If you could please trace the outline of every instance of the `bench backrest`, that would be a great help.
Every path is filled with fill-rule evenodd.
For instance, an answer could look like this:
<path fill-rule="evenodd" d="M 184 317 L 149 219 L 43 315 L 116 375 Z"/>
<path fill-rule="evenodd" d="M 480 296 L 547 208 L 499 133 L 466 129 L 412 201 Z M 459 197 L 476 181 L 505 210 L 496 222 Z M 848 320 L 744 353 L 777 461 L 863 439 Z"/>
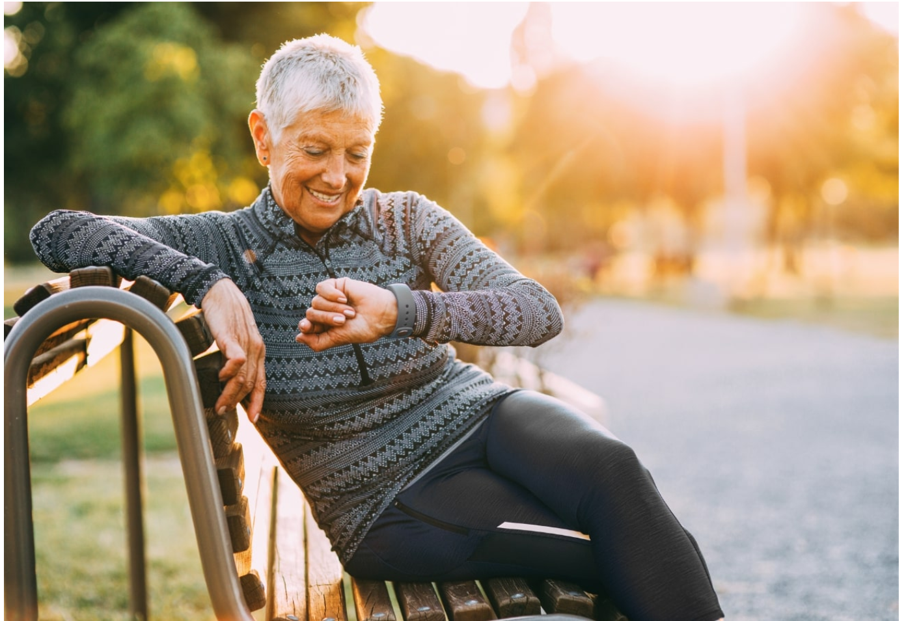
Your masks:
<path fill-rule="evenodd" d="M 140 332 L 152 346 L 161 360 L 205 578 L 215 614 L 221 619 L 253 619 L 247 604 L 259 595 L 258 575 L 249 570 L 239 578 L 233 554 L 247 550 L 247 520 L 242 499 L 226 507 L 223 501 L 230 483 L 232 496 L 238 493 L 242 467 L 239 444 L 235 439 L 236 413 L 217 418 L 205 407 L 192 358 L 208 349 L 213 342 L 200 314 L 186 314 L 176 324 L 162 312 L 174 303 L 176 297 L 162 286 L 145 277 L 126 284 L 107 267 L 89 267 L 31 289 L 13 306 L 19 317 L 5 322 L 5 475 L 5 584 L 6 614 L 9 619 L 37 619 L 37 603 L 26 407 L 121 345 L 130 345 L 130 328 Z M 143 561 L 143 537 L 130 535 L 136 530 L 142 531 L 139 474 L 140 440 L 134 440 L 122 455 L 127 474 L 137 475 L 138 482 L 126 489 L 138 502 L 129 501 L 129 542 L 140 545 L 131 550 L 131 558 Z M 135 590 L 132 573 L 132 614 L 146 617 L 145 589 Z M 133 349 L 122 349 L 129 353 L 133 396 Z M 137 420 L 136 407 L 126 416 L 125 420 Z M 244 600 L 243 586 L 250 600 Z M 123 354 L 123 374 L 127 362 Z"/>

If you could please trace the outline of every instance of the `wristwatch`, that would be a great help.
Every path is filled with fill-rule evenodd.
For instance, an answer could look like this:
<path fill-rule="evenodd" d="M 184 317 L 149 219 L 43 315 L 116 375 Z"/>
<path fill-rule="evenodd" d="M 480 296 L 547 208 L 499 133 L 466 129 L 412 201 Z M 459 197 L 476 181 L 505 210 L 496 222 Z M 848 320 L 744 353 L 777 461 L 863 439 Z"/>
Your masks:
<path fill-rule="evenodd" d="M 411 336 L 414 326 L 416 315 L 416 306 L 413 298 L 411 289 L 405 284 L 392 284 L 385 287 L 393 293 L 397 300 L 397 319 L 395 327 L 389 338 L 405 338 Z"/>

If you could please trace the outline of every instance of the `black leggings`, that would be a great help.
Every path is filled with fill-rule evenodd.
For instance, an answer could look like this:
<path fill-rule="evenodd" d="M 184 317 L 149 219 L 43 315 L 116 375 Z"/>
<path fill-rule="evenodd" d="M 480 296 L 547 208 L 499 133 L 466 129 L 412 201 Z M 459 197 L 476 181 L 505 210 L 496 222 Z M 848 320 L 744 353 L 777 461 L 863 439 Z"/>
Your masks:
<path fill-rule="evenodd" d="M 395 503 L 379 517 L 346 567 L 354 577 L 408 581 L 458 580 L 504 576 L 549 577 L 571 580 L 594 592 L 603 587 L 617 607 L 630 619 L 669 620 L 717 619 L 723 616 L 704 561 L 695 540 L 679 523 L 660 495 L 648 471 L 640 463 L 631 449 L 594 421 L 560 401 L 534 392 L 518 391 L 501 401 L 475 433 L 396 497 Z"/>

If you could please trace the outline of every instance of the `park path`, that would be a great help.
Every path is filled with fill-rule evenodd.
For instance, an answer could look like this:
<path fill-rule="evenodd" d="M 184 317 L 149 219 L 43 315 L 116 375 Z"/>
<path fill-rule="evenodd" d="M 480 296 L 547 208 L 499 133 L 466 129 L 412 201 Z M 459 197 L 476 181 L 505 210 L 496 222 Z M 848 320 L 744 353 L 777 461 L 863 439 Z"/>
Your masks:
<path fill-rule="evenodd" d="M 897 342 L 787 321 L 770 321 L 656 306 L 631 301 L 599 300 L 588 303 L 566 319 L 568 336 L 541 347 L 540 364 L 604 396 L 609 405 L 608 427 L 636 450 L 679 519 L 698 538 L 728 619 L 780 620 L 893 620 L 897 619 L 899 503 L 899 435 L 897 385 Z"/>

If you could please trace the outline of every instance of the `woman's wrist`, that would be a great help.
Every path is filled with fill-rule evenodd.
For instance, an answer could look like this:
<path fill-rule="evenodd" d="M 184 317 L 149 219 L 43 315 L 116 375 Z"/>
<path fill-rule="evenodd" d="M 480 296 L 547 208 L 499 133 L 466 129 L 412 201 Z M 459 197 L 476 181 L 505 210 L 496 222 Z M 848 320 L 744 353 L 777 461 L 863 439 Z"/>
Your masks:
<path fill-rule="evenodd" d="M 404 284 L 398 283 L 387 286 L 387 290 L 391 292 L 395 298 L 396 306 L 396 313 L 392 328 L 388 335 L 392 338 L 406 338 L 411 336 L 413 331 L 416 317 L 416 304 L 410 288 Z"/>

